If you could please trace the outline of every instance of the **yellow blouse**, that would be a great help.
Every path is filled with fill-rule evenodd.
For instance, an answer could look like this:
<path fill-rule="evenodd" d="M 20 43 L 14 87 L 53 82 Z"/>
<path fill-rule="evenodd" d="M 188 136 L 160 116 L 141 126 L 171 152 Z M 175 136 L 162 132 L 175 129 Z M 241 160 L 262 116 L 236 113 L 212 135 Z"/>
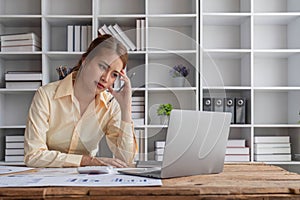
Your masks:
<path fill-rule="evenodd" d="M 24 161 L 27 166 L 36 167 L 76 167 L 80 165 L 82 155 L 86 155 L 95 156 L 98 151 L 98 146 L 101 139 L 105 134 L 109 148 L 113 153 L 115 157 L 121 159 L 127 163 L 131 163 L 137 150 L 137 145 L 132 122 L 128 123 L 121 120 L 121 111 L 118 102 L 113 100 L 110 104 L 106 104 L 112 96 L 109 92 L 103 92 L 93 100 L 81 117 L 79 102 L 74 96 L 73 81 L 74 74 L 70 74 L 65 79 L 51 83 L 39 88 L 34 97 L 29 111 L 27 123 L 25 131 L 25 156 Z"/>

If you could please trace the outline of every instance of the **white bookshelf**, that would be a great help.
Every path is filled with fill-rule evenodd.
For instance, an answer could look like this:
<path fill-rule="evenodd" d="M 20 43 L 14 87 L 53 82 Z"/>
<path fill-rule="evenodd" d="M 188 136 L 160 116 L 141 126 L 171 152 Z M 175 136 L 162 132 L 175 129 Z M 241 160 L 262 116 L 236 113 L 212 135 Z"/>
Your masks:
<path fill-rule="evenodd" d="M 230 139 L 246 139 L 251 150 L 250 159 L 254 162 L 253 137 L 258 136 L 284 135 L 291 136 L 292 162 L 275 162 L 275 164 L 292 168 L 300 163 L 292 157 L 300 152 L 299 135 L 300 88 L 299 69 L 298 64 L 300 60 L 300 1 L 293 0 L 163 0 L 24 0 L 0 0 L 0 35 L 18 32 L 34 32 L 42 38 L 42 51 L 33 53 L 21 52 L 12 53 L 0 52 L 0 138 L 2 142 L 3 136 L 15 133 L 23 135 L 28 107 L 35 90 L 5 90 L 4 73 L 9 70 L 26 69 L 34 69 L 43 73 L 43 85 L 58 79 L 55 67 L 62 64 L 72 66 L 77 62 L 82 52 L 67 52 L 66 25 L 92 25 L 94 39 L 97 35 L 98 28 L 105 24 L 119 24 L 133 42 L 136 43 L 136 19 L 145 19 L 146 32 L 145 33 L 146 49 L 141 51 L 129 51 L 129 73 L 135 72 L 137 76 L 132 80 L 133 96 L 145 96 L 145 124 L 135 127 L 145 131 L 144 160 L 154 160 L 154 141 L 166 139 L 167 126 L 159 125 L 156 110 L 159 103 L 172 103 L 175 108 L 202 110 L 202 97 L 247 97 L 247 109 L 246 124 L 231 124 Z M 185 87 L 172 87 L 168 74 L 169 68 L 181 62 L 192 69 Z M 4 157 L 3 143 L 0 142 L 0 162 Z M 100 152 L 107 147 L 101 146 Z"/>
<path fill-rule="evenodd" d="M 58 80 L 58 76 L 56 72 L 56 67 L 61 65 L 74 66 L 83 52 L 67 52 L 67 25 L 91 25 L 93 38 L 97 37 L 97 29 L 105 24 L 110 25 L 118 24 L 132 41 L 136 44 L 136 19 L 145 19 L 145 32 L 146 50 L 129 51 L 128 73 L 136 73 L 132 81 L 133 96 L 145 96 L 145 124 L 134 127 L 145 131 L 145 140 L 143 160 L 153 160 L 154 141 L 166 139 L 167 126 L 160 124 L 155 112 L 159 103 L 172 103 L 174 108 L 191 109 L 195 110 L 199 109 L 199 46 L 199 0 L 166 0 L 162 2 L 158 0 L 35 0 L 0 0 L 0 35 L 24 32 L 35 32 L 42 40 L 42 50 L 38 52 L 0 52 L 0 164 L 6 165 L 4 158 L 5 143 L 3 138 L 7 135 L 23 135 L 29 107 L 33 96 L 36 90 L 24 89 L 6 89 L 4 75 L 7 71 L 28 70 L 41 71 L 43 76 L 42 85 Z M 190 67 L 191 72 L 184 87 L 173 87 L 169 78 L 169 69 L 177 64 L 184 64 Z M 107 146 L 100 144 L 100 155 L 109 155 L 110 153 L 104 150 Z"/>
<path fill-rule="evenodd" d="M 251 149 L 251 162 L 255 162 L 254 157 L 254 146 L 253 137 L 258 136 L 291 136 L 292 162 L 268 162 L 272 164 L 276 164 L 295 171 L 300 162 L 294 158 L 294 154 L 299 154 L 300 150 L 299 136 L 300 130 L 299 117 L 300 105 L 300 81 L 299 77 L 300 41 L 299 37 L 300 29 L 300 1 L 294 0 L 231 0 L 227 1 L 217 0 L 201 0 L 200 5 L 200 31 L 200 42 L 203 48 L 200 55 L 201 65 L 200 69 L 203 75 L 200 85 L 200 97 L 224 97 L 242 96 L 248 99 L 246 124 L 235 124 L 231 125 L 230 139 L 247 139 L 247 144 Z"/>

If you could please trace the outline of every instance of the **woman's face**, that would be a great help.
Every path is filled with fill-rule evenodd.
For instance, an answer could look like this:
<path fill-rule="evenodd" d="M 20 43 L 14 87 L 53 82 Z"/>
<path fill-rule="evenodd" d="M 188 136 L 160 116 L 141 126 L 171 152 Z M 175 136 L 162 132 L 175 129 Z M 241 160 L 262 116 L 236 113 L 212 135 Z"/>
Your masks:
<path fill-rule="evenodd" d="M 112 86 L 114 82 L 118 77 L 120 73 L 123 68 L 123 64 L 122 61 L 118 55 L 111 50 L 105 48 L 100 50 L 99 54 L 90 60 L 88 58 L 87 60 L 83 62 L 83 68 L 81 72 L 80 73 L 83 77 L 84 82 L 86 89 L 97 94 L 98 94 L 103 91 Z"/>

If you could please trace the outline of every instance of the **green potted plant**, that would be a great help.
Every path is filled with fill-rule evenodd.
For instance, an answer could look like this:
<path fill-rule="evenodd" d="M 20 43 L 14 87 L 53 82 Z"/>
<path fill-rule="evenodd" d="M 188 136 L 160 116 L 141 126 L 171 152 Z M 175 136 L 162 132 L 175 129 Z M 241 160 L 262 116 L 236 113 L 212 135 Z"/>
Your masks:
<path fill-rule="evenodd" d="M 160 104 L 158 108 L 157 109 L 157 113 L 159 117 L 160 115 L 161 124 L 164 125 L 168 124 L 169 118 L 171 111 L 173 108 L 174 107 L 170 104 L 168 103 L 166 104 Z"/>
<path fill-rule="evenodd" d="M 172 78 L 173 86 L 178 87 L 183 87 L 185 84 L 185 80 L 188 75 L 190 71 L 189 68 L 181 64 L 177 65 L 176 65 L 169 71 L 170 75 L 173 79 Z"/>

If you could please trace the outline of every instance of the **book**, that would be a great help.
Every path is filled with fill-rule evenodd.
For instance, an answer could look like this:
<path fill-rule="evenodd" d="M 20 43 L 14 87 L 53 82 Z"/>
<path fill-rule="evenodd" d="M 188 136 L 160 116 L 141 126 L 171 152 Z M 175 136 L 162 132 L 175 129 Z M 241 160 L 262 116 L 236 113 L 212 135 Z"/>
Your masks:
<path fill-rule="evenodd" d="M 81 32 L 80 39 L 81 37 L 80 43 L 81 41 L 80 50 L 82 51 L 86 51 L 88 46 L 87 39 L 88 39 L 87 26 L 81 26 Z"/>
<path fill-rule="evenodd" d="M 249 162 L 250 160 L 250 155 L 225 155 L 225 160 L 223 161 L 228 162 Z"/>
<path fill-rule="evenodd" d="M 26 40 L 34 40 L 40 42 L 40 38 L 34 33 L 33 32 L 29 33 L 23 33 L 9 34 L 0 36 L 1 44 L 4 41 L 9 41 Z"/>
<path fill-rule="evenodd" d="M 22 155 L 8 155 L 10 156 L 5 156 L 5 162 L 23 162 L 24 160 L 24 156 Z"/>
<path fill-rule="evenodd" d="M 8 81 L 35 81 L 33 80 L 41 81 L 42 79 L 42 73 L 38 72 L 21 71 L 8 71 L 5 75 L 5 80 Z"/>
<path fill-rule="evenodd" d="M 7 142 L 6 144 L 6 148 L 9 149 L 24 148 L 24 142 Z"/>
<path fill-rule="evenodd" d="M 24 155 L 24 149 L 20 149 L 22 148 L 18 149 L 5 149 L 5 155 Z"/>
<path fill-rule="evenodd" d="M 291 144 L 289 143 L 256 143 L 255 145 L 254 143 L 254 147 L 255 149 L 264 148 L 290 148 L 291 146 Z"/>
<path fill-rule="evenodd" d="M 226 153 L 227 155 L 232 154 L 244 154 L 248 155 L 250 152 L 250 151 L 249 147 L 232 147 L 234 148 L 230 147 L 227 147 L 226 149 Z"/>
<path fill-rule="evenodd" d="M 165 141 L 155 141 L 154 146 L 155 144 L 155 148 L 164 148 L 166 143 Z"/>
<path fill-rule="evenodd" d="M 108 34 L 113 36 L 113 35 L 110 30 L 109 30 L 107 25 L 105 24 L 100 28 L 105 32 L 103 33 Z"/>
<path fill-rule="evenodd" d="M 136 101 L 140 102 L 144 102 L 145 101 L 145 97 L 143 96 L 132 96 L 132 102 L 136 102 Z"/>
<path fill-rule="evenodd" d="M 145 117 L 145 113 L 143 112 L 133 112 L 131 113 L 132 119 L 140 118 L 144 118 Z"/>
<path fill-rule="evenodd" d="M 113 36 L 114 37 L 120 41 L 126 48 L 128 50 L 130 50 L 130 48 L 127 44 L 123 39 L 123 38 L 120 37 L 120 36 L 113 27 L 112 25 L 109 25 L 108 28 L 112 34 Z"/>
<path fill-rule="evenodd" d="M 15 81 L 17 82 L 11 81 L 6 81 L 5 84 L 6 88 L 9 89 L 36 89 L 38 88 L 43 84 L 39 81 Z"/>
<path fill-rule="evenodd" d="M 14 135 L 12 136 L 5 136 L 5 141 L 8 142 L 24 142 L 24 136 L 23 135 L 17 136 L 18 135 Z"/>
<path fill-rule="evenodd" d="M 255 136 L 254 139 L 254 143 L 290 143 L 290 137 L 288 136 Z"/>
<path fill-rule="evenodd" d="M 291 161 L 291 154 L 278 154 L 274 155 L 273 153 L 273 155 L 259 154 L 255 154 L 254 157 L 255 161 L 260 161 L 258 162 L 267 161 Z"/>
<path fill-rule="evenodd" d="M 163 155 L 161 155 L 155 154 L 155 160 L 158 161 L 163 161 Z"/>
<path fill-rule="evenodd" d="M 19 45 L 21 46 L 16 46 L 2 47 L 1 45 L 1 51 L 4 52 L 20 52 L 24 51 L 25 52 L 29 52 L 40 51 L 41 49 L 40 47 L 33 45 Z"/>
<path fill-rule="evenodd" d="M 93 39 L 92 40 L 93 36 L 92 27 L 91 25 L 87 25 L 87 49 L 91 43 Z"/>
<path fill-rule="evenodd" d="M 74 26 L 72 25 L 68 25 L 67 28 L 67 48 L 68 52 L 73 52 L 74 50 Z"/>
<path fill-rule="evenodd" d="M 140 34 L 141 34 L 140 39 L 140 46 L 141 44 L 140 48 L 141 50 L 145 50 L 145 20 L 143 19 L 140 20 L 141 25 Z"/>
<path fill-rule="evenodd" d="M 156 148 L 155 150 L 155 154 L 158 155 L 163 155 L 164 153 L 164 148 Z"/>
<path fill-rule="evenodd" d="M 254 151 L 255 154 L 290 154 L 291 152 L 291 148 L 281 148 L 278 147 L 274 148 L 255 148 Z"/>
<path fill-rule="evenodd" d="M 245 147 L 246 143 L 246 140 L 244 139 L 229 139 L 227 143 L 227 147 Z"/>
<path fill-rule="evenodd" d="M 135 118 L 133 119 L 132 119 L 134 126 L 140 126 L 145 125 L 145 119 L 143 118 Z"/>
<path fill-rule="evenodd" d="M 104 30 L 103 30 L 101 26 L 98 30 L 98 33 L 101 35 L 105 35 L 106 34 Z"/>
<path fill-rule="evenodd" d="M 17 40 L 1 41 L 1 48 L 6 47 L 11 47 L 26 46 L 30 45 L 39 47 L 40 49 L 41 45 L 40 42 L 35 40 L 29 39 L 27 40 Z"/>
<path fill-rule="evenodd" d="M 130 48 L 130 49 L 134 51 L 135 49 L 136 51 L 136 47 L 126 34 L 125 34 L 118 24 L 116 24 L 113 26 L 114 28 L 117 32 L 124 40 L 128 45 Z"/>
<path fill-rule="evenodd" d="M 79 25 L 75 25 L 74 28 L 74 50 L 75 52 L 79 52 L 80 51 L 81 41 L 81 26 Z"/>
<path fill-rule="evenodd" d="M 141 50 L 141 21 L 142 20 L 138 19 L 136 21 L 136 48 L 137 50 Z"/>
<path fill-rule="evenodd" d="M 143 105 L 132 105 L 131 107 L 131 111 L 134 112 L 143 112 L 143 114 L 145 110 L 145 106 Z"/>

